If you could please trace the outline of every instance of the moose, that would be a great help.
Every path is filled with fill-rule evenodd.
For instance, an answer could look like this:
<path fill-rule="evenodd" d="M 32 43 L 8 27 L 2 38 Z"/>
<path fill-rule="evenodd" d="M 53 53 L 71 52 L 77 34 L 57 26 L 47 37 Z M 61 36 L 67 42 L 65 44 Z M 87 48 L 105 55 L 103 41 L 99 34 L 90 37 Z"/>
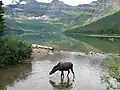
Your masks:
<path fill-rule="evenodd" d="M 64 71 L 68 71 L 67 78 L 69 75 L 70 71 L 70 69 L 72 73 L 75 78 L 74 70 L 73 72 L 73 66 L 72 62 L 59 62 L 58 64 L 54 66 L 52 70 L 50 71 L 49 75 L 51 75 L 57 71 L 59 71 L 57 70 L 61 71 L 61 78 L 63 76 L 64 78 Z"/>

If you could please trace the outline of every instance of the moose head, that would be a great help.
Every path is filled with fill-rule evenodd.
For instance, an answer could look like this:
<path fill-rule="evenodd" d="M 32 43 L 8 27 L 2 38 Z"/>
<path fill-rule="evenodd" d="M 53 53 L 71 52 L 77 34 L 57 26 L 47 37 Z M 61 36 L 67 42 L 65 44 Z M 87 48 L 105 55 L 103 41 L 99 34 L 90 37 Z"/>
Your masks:
<path fill-rule="evenodd" d="M 54 66 L 52 70 L 50 71 L 49 75 L 51 75 L 57 71 L 57 69 L 58 71 L 57 66 Z"/>
<path fill-rule="evenodd" d="M 58 69 L 59 71 L 59 66 L 60 62 L 55 66 L 53 67 L 49 74 L 50 75 L 51 75 L 57 71 Z"/>

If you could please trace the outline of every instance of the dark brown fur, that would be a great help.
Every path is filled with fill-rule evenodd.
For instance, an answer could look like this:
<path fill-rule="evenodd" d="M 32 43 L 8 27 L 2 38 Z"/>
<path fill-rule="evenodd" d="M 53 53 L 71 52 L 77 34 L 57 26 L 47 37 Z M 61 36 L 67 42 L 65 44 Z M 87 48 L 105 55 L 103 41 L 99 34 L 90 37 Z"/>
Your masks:
<path fill-rule="evenodd" d="M 49 74 L 50 75 L 51 75 L 57 71 L 59 71 L 57 70 L 61 71 L 61 78 L 63 76 L 64 78 L 64 71 L 68 71 L 67 77 L 68 75 L 69 77 L 70 69 L 73 74 L 73 76 L 75 76 L 74 73 L 73 68 L 73 64 L 70 62 L 59 62 L 56 66 L 55 65 Z"/>

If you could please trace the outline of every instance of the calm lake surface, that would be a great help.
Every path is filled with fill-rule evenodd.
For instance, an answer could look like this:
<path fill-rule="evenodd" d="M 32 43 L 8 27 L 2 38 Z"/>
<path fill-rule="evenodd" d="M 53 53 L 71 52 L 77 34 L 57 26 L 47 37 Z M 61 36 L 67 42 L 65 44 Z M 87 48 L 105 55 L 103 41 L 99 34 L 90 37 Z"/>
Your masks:
<path fill-rule="evenodd" d="M 100 76 L 105 72 L 105 68 L 104 67 L 101 63 L 106 59 L 106 54 L 88 55 L 80 54 L 82 52 L 87 52 L 94 51 L 102 53 L 111 53 L 120 50 L 120 41 L 118 40 L 112 41 L 104 39 L 92 38 L 87 38 L 83 37 L 79 39 L 79 41 L 72 40 L 71 43 L 69 40 L 67 44 L 67 42 L 68 38 L 63 40 L 58 43 L 52 41 L 52 44 L 57 44 L 55 47 L 57 51 L 53 53 L 47 53 L 49 54 L 41 58 L 34 58 L 31 62 L 30 64 L 20 65 L 12 67 L 11 67 L 7 69 L 0 70 L 0 90 L 105 90 L 105 86 L 102 84 L 101 83 Z M 65 76 L 64 80 L 61 80 L 60 73 L 59 71 L 54 74 L 51 76 L 48 75 L 48 74 L 54 65 L 61 61 L 69 61 L 73 62 L 74 66 L 75 77 L 73 81 L 72 73 L 71 72 L 69 78 L 66 77 L 67 72 L 65 72 Z M 62 51 L 58 52 L 60 51 L 58 50 L 64 50 Z"/>

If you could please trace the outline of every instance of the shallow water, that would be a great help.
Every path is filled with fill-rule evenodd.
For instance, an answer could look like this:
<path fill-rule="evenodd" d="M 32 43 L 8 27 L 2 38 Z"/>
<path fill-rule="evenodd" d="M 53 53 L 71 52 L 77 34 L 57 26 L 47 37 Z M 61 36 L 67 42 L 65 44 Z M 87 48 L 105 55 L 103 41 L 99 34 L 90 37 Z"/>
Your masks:
<path fill-rule="evenodd" d="M 0 70 L 1 75 L 0 76 L 0 81 L 1 90 L 102 90 L 105 88 L 104 85 L 101 84 L 100 77 L 101 73 L 104 71 L 102 66 L 99 64 L 106 58 L 102 56 L 83 55 L 79 55 L 74 52 L 62 52 L 60 53 L 56 53 L 47 55 L 41 58 L 36 58 L 33 60 L 32 61 L 30 65 L 22 65 L 7 69 L 3 70 Z M 48 74 L 54 65 L 55 65 L 60 61 L 69 61 L 73 62 L 74 66 L 75 77 L 74 79 L 71 72 L 68 78 L 66 75 L 68 73 L 64 71 L 65 77 L 64 79 L 61 79 L 60 74 L 60 72 L 58 71 L 54 74 L 50 76 Z"/>

